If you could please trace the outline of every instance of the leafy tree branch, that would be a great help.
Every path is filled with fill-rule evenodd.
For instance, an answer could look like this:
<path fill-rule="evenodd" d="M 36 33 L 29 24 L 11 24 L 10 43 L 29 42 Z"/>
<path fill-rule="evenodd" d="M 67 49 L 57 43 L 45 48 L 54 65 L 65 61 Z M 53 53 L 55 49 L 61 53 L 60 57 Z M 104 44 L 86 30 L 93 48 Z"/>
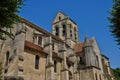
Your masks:
<path fill-rule="evenodd" d="M 111 23 L 112 24 L 108 27 L 110 27 L 110 31 L 111 31 L 114 37 L 115 37 L 118 44 L 119 46 L 120 44 L 120 0 L 113 0 L 114 3 L 111 11 L 110 12 L 111 16 L 109 17 L 108 18 Z"/>
<path fill-rule="evenodd" d="M 23 0 L 0 0 L 0 39 L 5 39 L 4 35 L 6 35 L 11 36 L 11 32 L 6 30 L 7 29 L 11 29 L 12 28 L 12 24 L 18 22 L 20 20 L 20 16 L 17 15 L 18 12 L 20 12 L 21 7 L 24 5 Z"/>

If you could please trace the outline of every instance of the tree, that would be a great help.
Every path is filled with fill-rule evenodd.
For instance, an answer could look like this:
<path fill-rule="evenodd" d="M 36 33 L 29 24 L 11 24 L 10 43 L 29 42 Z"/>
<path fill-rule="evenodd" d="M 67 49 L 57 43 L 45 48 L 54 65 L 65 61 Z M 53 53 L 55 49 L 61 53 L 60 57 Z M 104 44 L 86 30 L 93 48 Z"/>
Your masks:
<path fill-rule="evenodd" d="M 120 68 L 115 68 L 117 69 L 113 69 L 114 77 L 115 75 L 116 80 L 120 80 Z"/>
<path fill-rule="evenodd" d="M 114 37 L 115 37 L 118 44 L 119 46 L 120 44 L 120 0 L 113 0 L 114 3 L 111 11 L 110 12 L 111 16 L 109 17 L 108 18 L 111 23 L 110 27 L 110 31 L 111 31 Z"/>
<path fill-rule="evenodd" d="M 4 35 L 12 36 L 11 35 L 13 34 L 9 31 L 7 31 L 8 28 L 10 30 L 12 28 L 12 24 L 18 22 L 20 20 L 20 16 L 17 15 L 18 11 L 19 13 L 21 8 L 24 4 L 23 5 L 23 0 L 0 0 L 0 39 L 5 39 Z"/>

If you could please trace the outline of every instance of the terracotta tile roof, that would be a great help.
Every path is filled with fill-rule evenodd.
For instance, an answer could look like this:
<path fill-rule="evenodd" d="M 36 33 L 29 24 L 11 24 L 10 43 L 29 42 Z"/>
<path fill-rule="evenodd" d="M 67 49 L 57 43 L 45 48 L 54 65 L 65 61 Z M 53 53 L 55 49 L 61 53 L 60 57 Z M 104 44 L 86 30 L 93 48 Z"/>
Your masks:
<path fill-rule="evenodd" d="M 50 53 L 46 53 L 41 46 L 31 43 L 33 42 L 25 41 L 25 47 L 27 47 L 37 51 L 40 52 L 44 53 L 48 55 Z M 60 59 L 63 59 L 57 55 L 57 53 L 53 52 L 53 57 Z"/>
<path fill-rule="evenodd" d="M 38 45 L 31 43 L 33 42 L 26 41 L 25 42 L 24 46 L 35 50 L 40 52 L 44 52 L 42 47 Z M 47 53 L 46 52 L 46 54 L 47 54 Z"/>
<path fill-rule="evenodd" d="M 75 53 L 79 53 L 83 51 L 83 47 L 84 43 L 78 43 L 74 45 L 74 51 Z"/>
<path fill-rule="evenodd" d="M 26 41 L 25 42 L 24 46 L 31 49 L 35 50 L 39 52 L 43 52 L 41 53 L 46 54 L 48 55 L 49 54 L 45 52 L 41 46 L 31 43 L 33 42 Z M 55 52 L 53 52 L 53 58 L 56 58 L 62 60 L 62 58 L 58 56 L 59 55 Z M 71 62 L 67 57 L 66 60 L 67 58 L 67 63 L 69 63 L 73 64 L 72 60 Z"/>

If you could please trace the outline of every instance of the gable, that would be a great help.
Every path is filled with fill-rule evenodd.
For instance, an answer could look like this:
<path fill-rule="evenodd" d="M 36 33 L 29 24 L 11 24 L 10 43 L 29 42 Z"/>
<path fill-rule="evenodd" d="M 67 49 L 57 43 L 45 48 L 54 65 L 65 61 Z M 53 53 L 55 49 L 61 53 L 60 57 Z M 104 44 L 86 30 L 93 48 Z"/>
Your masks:
<path fill-rule="evenodd" d="M 55 23 L 66 18 L 67 18 L 69 17 L 65 14 L 61 12 L 58 12 L 58 13 L 53 21 L 53 23 Z"/>

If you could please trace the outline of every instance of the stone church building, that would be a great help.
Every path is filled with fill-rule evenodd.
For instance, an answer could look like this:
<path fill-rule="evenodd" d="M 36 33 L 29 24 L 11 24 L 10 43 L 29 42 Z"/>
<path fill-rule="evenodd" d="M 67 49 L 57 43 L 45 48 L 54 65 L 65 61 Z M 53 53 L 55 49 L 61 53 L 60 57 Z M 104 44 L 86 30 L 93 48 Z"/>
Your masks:
<path fill-rule="evenodd" d="M 89 39 L 86 36 L 83 43 L 79 41 L 78 26 L 69 16 L 61 12 L 58 12 L 52 24 L 52 33 L 49 32 L 34 24 L 23 18 L 21 20 L 19 23 L 13 24 L 14 28 L 6 30 L 12 32 L 13 36 L 9 37 L 5 35 L 6 39 L 7 40 L 0 40 L 0 61 L 2 64 L 3 69 L 1 77 L 2 77 L 2 80 L 114 80 L 111 70 L 110 65 L 109 58 L 101 54 L 100 50 L 95 38 Z"/>

